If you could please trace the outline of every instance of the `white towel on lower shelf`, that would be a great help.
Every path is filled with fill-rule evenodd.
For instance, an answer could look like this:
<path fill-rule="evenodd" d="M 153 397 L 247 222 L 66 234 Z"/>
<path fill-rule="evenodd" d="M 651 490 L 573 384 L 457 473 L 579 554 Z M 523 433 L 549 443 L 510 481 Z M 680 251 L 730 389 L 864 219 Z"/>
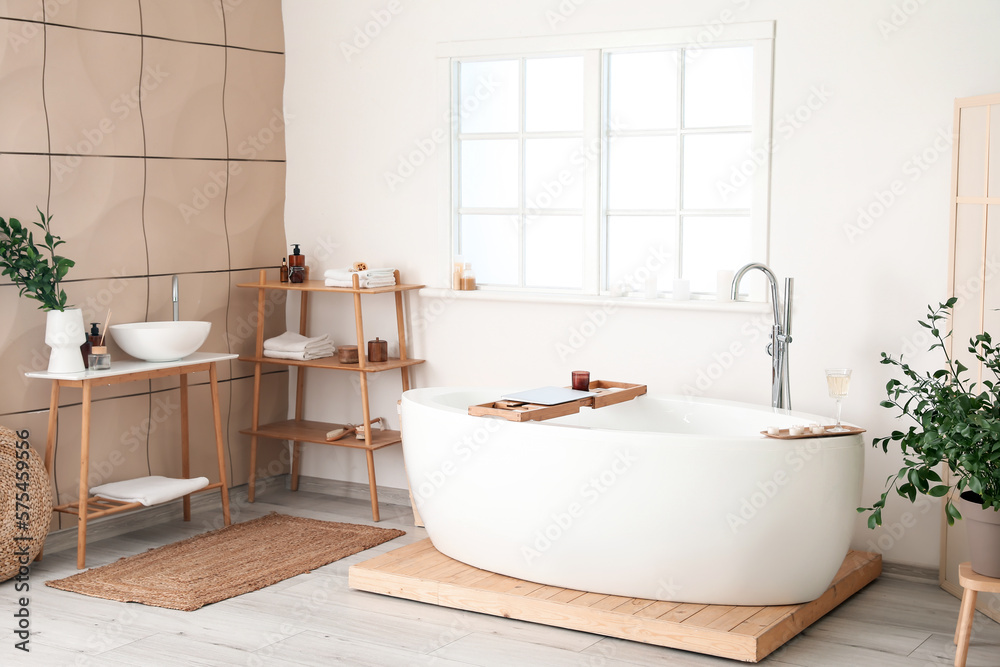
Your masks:
<path fill-rule="evenodd" d="M 264 350 L 264 356 L 270 358 L 294 360 L 301 360 L 303 361 L 317 359 L 331 356 L 336 352 L 336 348 L 331 344 L 326 346 L 297 352 L 289 352 L 277 350 Z"/>
<path fill-rule="evenodd" d="M 108 499 L 126 502 L 138 502 L 146 506 L 164 503 L 194 492 L 208 486 L 209 480 L 204 477 L 189 479 L 168 478 L 161 476 L 149 476 L 100 485 L 90 489 L 90 494 Z"/>
<path fill-rule="evenodd" d="M 309 338 L 293 332 L 286 332 L 278 336 L 264 341 L 264 350 L 268 350 L 294 353 L 306 351 L 312 351 L 332 347 L 333 343 L 328 334 Z"/>

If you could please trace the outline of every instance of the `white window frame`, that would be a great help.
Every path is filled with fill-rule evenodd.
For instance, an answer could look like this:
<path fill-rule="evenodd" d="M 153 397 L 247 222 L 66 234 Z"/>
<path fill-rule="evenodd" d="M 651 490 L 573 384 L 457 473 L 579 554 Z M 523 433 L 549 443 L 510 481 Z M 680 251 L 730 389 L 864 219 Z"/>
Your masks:
<path fill-rule="evenodd" d="M 582 297 L 608 296 L 604 240 L 607 213 L 604 188 L 608 136 L 605 132 L 605 66 L 607 53 L 662 48 L 694 49 L 733 46 L 752 46 L 754 50 L 754 86 L 751 128 L 752 150 L 759 157 L 749 178 L 753 201 L 750 215 L 752 260 L 767 262 L 768 256 L 773 67 L 774 21 L 727 24 L 719 37 L 713 39 L 703 26 L 696 26 L 560 36 L 532 37 L 440 43 L 437 48 L 437 73 L 439 85 L 439 116 L 449 120 L 448 160 L 443 160 L 441 177 L 446 185 L 440 189 L 439 207 L 445 259 L 439 263 L 442 283 L 450 287 L 452 259 L 457 250 L 456 225 L 458 218 L 458 201 L 454 186 L 458 181 L 459 158 L 453 153 L 458 141 L 460 109 L 457 86 L 453 86 L 459 60 L 495 60 L 582 54 L 584 58 L 584 143 L 598 141 L 602 155 L 588 162 L 584 172 L 585 200 L 583 204 L 584 232 L 584 280 L 582 290 L 559 290 L 548 288 L 482 285 L 479 290 L 519 294 Z M 763 300 L 763 295 L 751 294 L 753 300 Z M 681 137 L 686 132 L 678 127 L 677 136 Z"/>

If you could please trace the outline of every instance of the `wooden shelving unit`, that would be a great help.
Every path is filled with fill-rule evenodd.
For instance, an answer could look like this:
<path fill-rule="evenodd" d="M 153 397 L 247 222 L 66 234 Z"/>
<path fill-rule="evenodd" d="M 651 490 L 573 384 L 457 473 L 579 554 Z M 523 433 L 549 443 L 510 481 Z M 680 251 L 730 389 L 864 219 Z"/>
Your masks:
<path fill-rule="evenodd" d="M 391 430 L 382 431 L 366 428 L 364 441 L 351 436 L 331 442 L 326 439 L 326 433 L 344 425 L 306 420 L 303 414 L 303 398 L 305 371 L 309 368 L 355 372 L 359 375 L 363 420 L 366 425 L 371 419 L 368 392 L 368 374 L 396 370 L 400 371 L 402 392 L 410 389 L 409 368 L 425 361 L 407 357 L 402 296 L 404 292 L 420 288 L 424 285 L 401 284 L 399 272 L 395 271 L 396 284 L 390 287 L 360 288 L 356 274 L 353 288 L 327 287 L 323 281 L 309 280 L 302 283 L 285 283 L 267 280 L 265 270 L 261 270 L 258 283 L 244 283 L 237 286 L 258 289 L 258 321 L 254 356 L 239 358 L 254 365 L 254 392 L 251 427 L 240 432 L 251 436 L 251 455 L 248 500 L 254 502 L 256 462 L 258 437 L 292 441 L 293 446 L 291 480 L 291 490 L 297 491 L 300 471 L 301 443 L 306 442 L 366 450 L 373 521 L 380 521 L 373 451 L 402 442 L 400 432 Z M 306 361 L 269 358 L 263 355 L 263 325 L 267 290 L 282 290 L 301 293 L 299 334 L 307 336 L 309 293 L 340 293 L 353 295 L 356 335 L 360 361 L 356 364 L 341 364 L 336 356 Z M 362 312 L 362 297 L 377 294 L 394 294 L 400 357 L 377 363 L 367 362 Z M 259 423 L 261 374 L 263 364 L 274 364 L 298 368 L 296 383 L 294 419 L 263 425 Z"/>

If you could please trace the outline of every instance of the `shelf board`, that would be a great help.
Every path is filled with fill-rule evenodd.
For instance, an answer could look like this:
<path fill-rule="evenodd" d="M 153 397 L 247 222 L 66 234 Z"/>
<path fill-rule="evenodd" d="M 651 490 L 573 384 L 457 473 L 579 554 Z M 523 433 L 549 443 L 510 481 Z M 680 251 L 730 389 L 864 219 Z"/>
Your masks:
<path fill-rule="evenodd" d="M 371 446 L 367 446 L 364 440 L 359 440 L 353 435 L 331 442 L 326 440 L 326 434 L 333 429 L 344 427 L 340 424 L 302 420 L 287 420 L 259 426 L 256 430 L 247 428 L 239 432 L 243 434 L 282 440 L 298 441 L 354 448 L 375 450 L 402 442 L 400 431 L 388 430 L 382 431 L 374 430 Z"/>
<path fill-rule="evenodd" d="M 357 293 L 364 294 L 391 293 L 422 289 L 426 285 L 410 284 L 400 284 L 384 287 L 355 289 L 351 287 L 332 287 L 326 286 L 324 280 L 308 280 L 300 283 L 273 281 L 249 283 L 239 283 L 237 287 L 243 287 L 263 289 L 275 289 L 293 291 Z"/>
<path fill-rule="evenodd" d="M 255 363 L 262 363 L 308 367 L 374 373 L 422 364 L 426 360 L 418 359 L 409 359 L 403 360 L 396 358 L 391 358 L 384 362 L 375 363 L 367 362 L 363 369 L 359 363 L 349 364 L 340 363 L 336 355 L 307 361 L 298 360 L 281 359 L 266 357 L 239 357 L 240 361 Z"/>

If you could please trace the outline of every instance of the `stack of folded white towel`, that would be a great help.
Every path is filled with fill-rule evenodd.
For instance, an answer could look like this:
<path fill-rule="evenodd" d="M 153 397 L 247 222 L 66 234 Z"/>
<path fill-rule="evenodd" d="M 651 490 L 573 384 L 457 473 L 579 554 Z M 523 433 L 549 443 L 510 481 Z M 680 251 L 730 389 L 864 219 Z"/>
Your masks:
<path fill-rule="evenodd" d="M 336 350 L 333 343 L 328 334 L 310 338 L 291 332 L 287 332 L 279 336 L 264 341 L 264 356 L 273 358 L 297 360 L 309 360 L 332 356 Z"/>
<path fill-rule="evenodd" d="M 335 287 L 353 287 L 353 276 L 358 275 L 360 288 L 372 288 L 394 286 L 395 282 L 394 268 L 369 269 L 361 271 L 347 268 L 343 269 L 331 269 L 326 271 L 324 275 L 326 286 Z"/>

